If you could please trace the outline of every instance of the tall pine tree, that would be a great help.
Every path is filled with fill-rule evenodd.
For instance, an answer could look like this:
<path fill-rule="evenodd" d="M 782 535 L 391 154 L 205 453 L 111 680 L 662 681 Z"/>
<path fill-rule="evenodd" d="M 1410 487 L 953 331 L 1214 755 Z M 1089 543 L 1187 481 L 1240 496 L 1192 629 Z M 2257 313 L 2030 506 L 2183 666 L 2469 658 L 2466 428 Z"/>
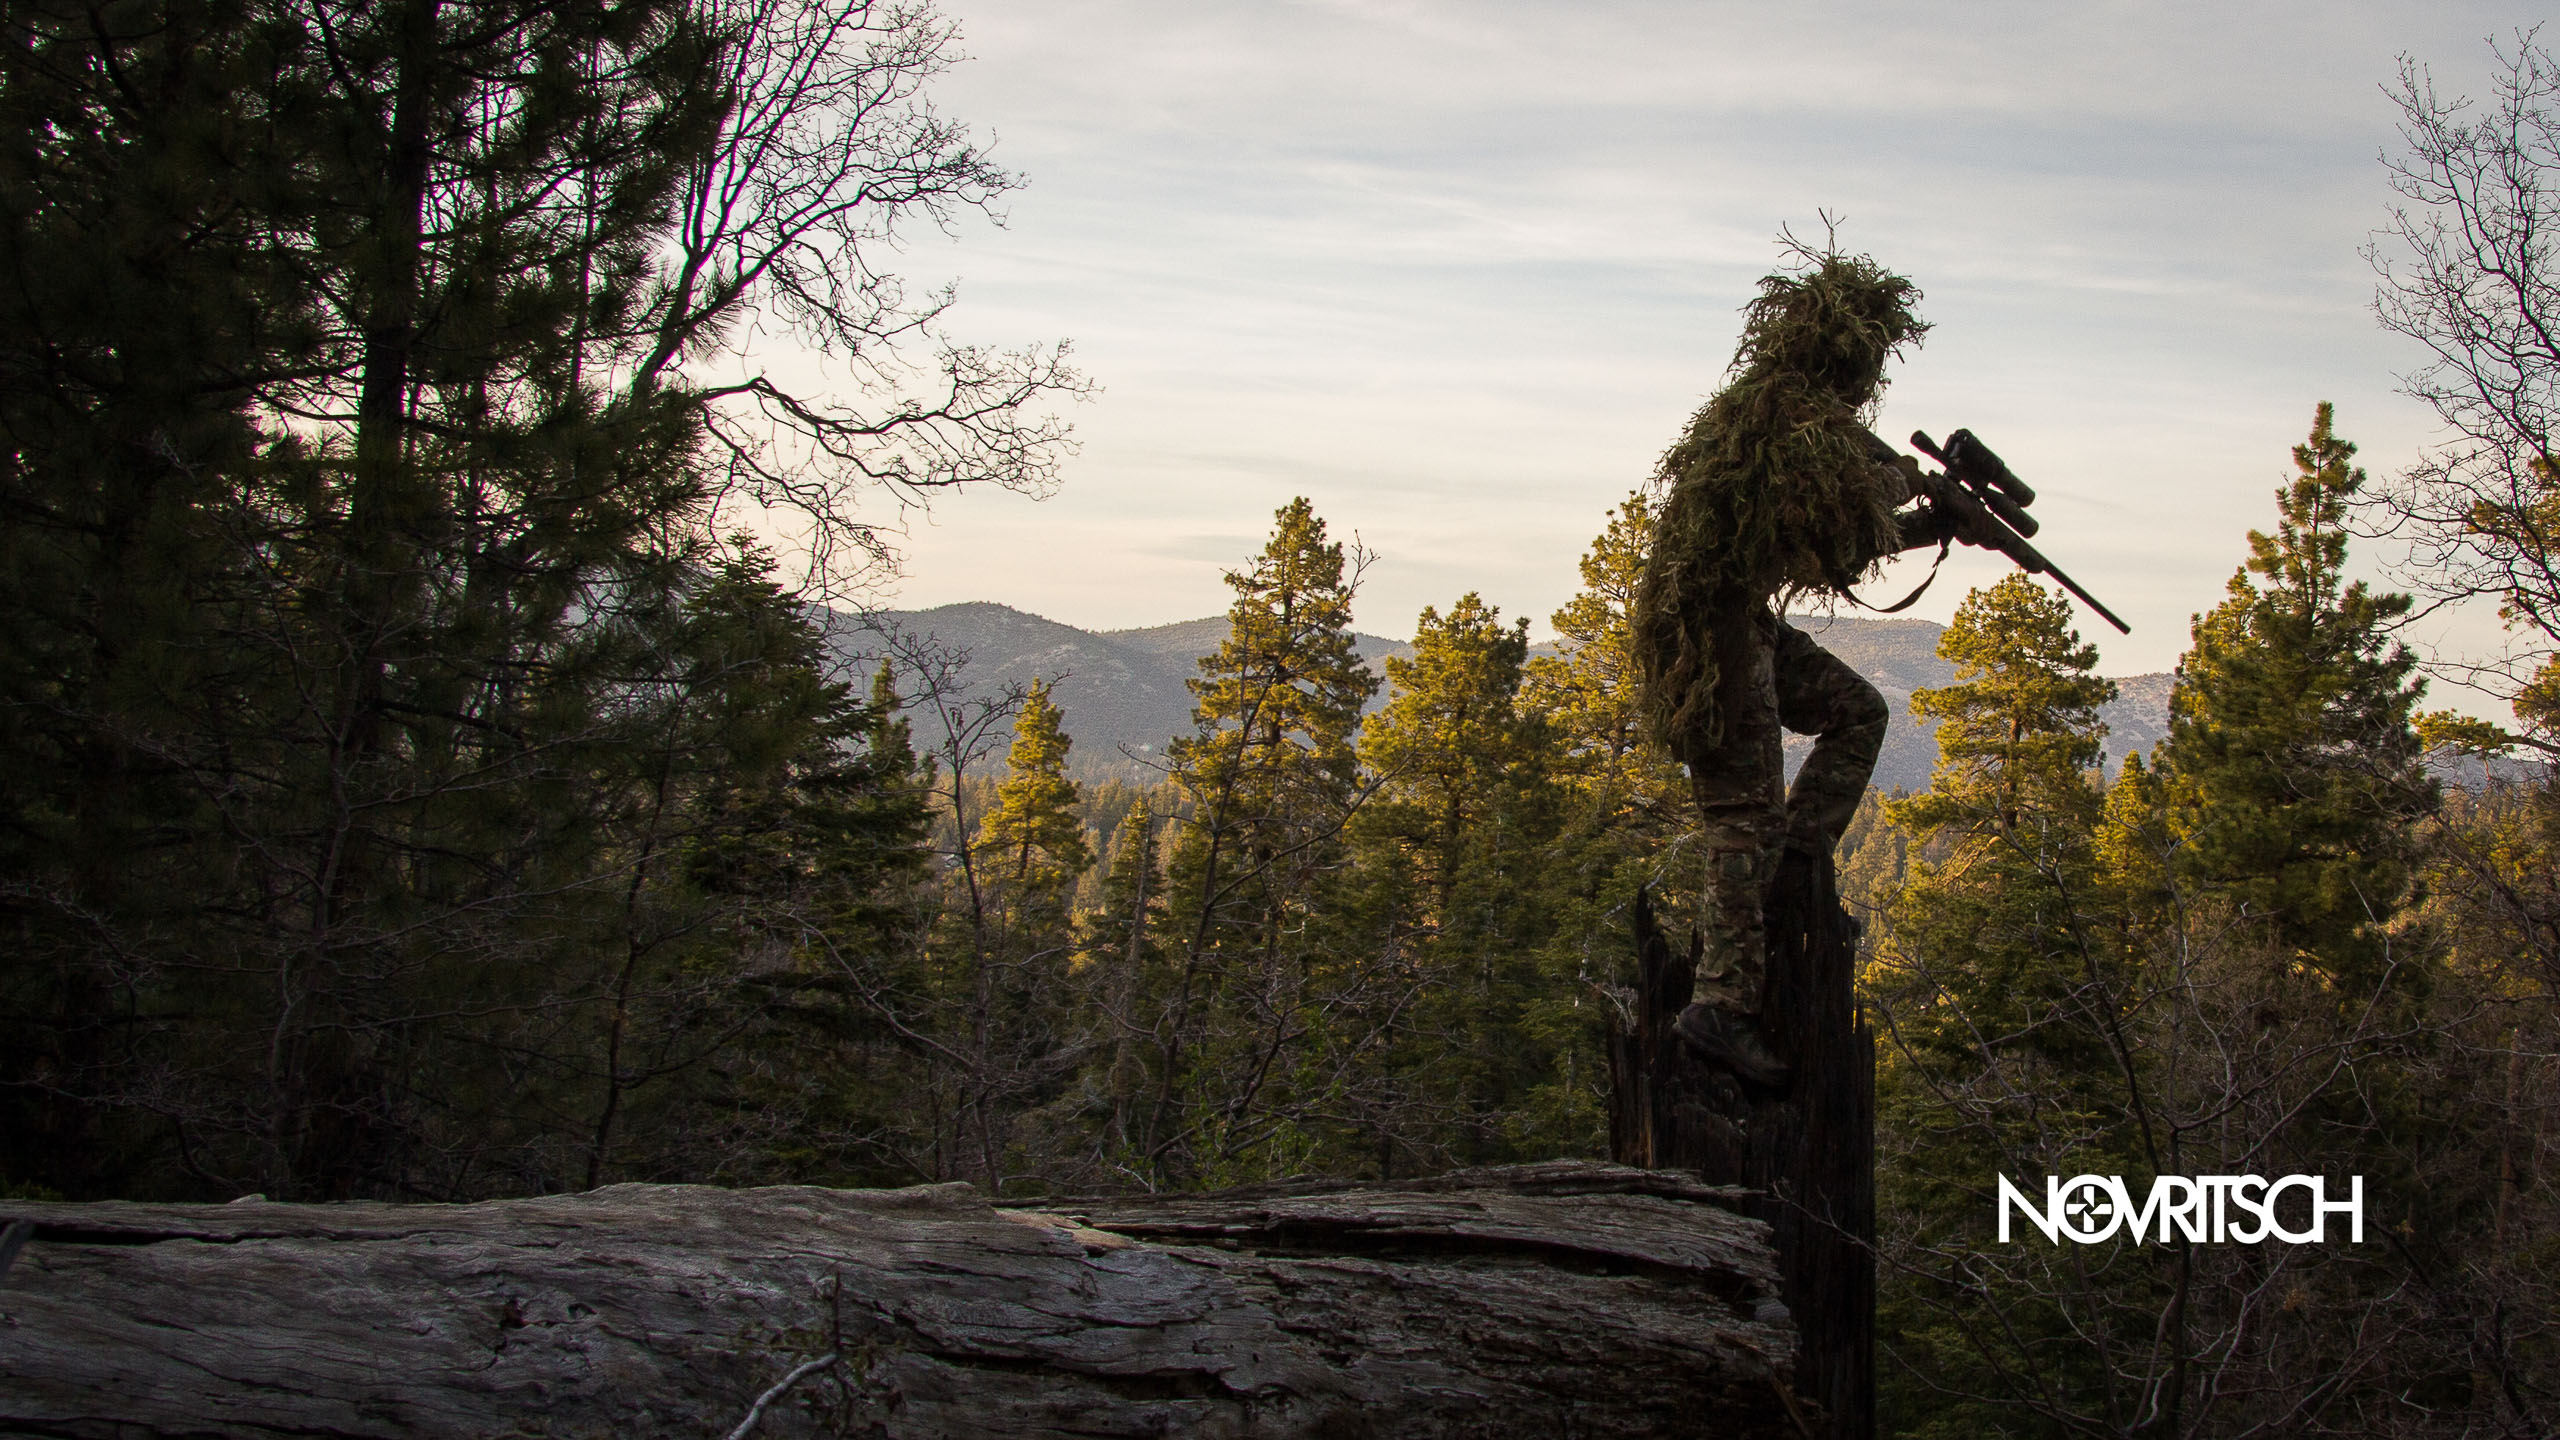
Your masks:
<path fill-rule="evenodd" d="M 2111 1380 L 2076 1337 L 2031 1254 L 1992 1278 L 1978 1264 L 1983 1209 L 1994 1176 L 2143 1169 L 2144 1142 L 2122 1083 L 2133 1058 L 2120 1028 L 2135 994 L 2098 875 L 2094 832 L 2102 809 L 2099 709 L 2115 688 L 2093 674 L 2097 653 L 2072 629 L 2070 601 L 2021 574 L 1969 594 L 1938 647 L 1958 667 L 1953 685 L 1914 694 L 1914 712 L 1938 719 L 1940 758 L 1928 791 L 1884 806 L 1886 820 L 1906 830 L 1915 864 L 1888 908 L 1865 985 L 1886 1034 L 1877 1074 L 1881 1267 L 1879 1316 L 1896 1362 L 1883 1381 L 1884 1410 L 1906 1435 L 1996 1433 L 2026 1387 L 2045 1386 L 2069 1407 L 2109 1403 Z"/>
<path fill-rule="evenodd" d="M 1531 1024 L 1546 988 L 1541 952 L 1553 926 L 1544 865 L 1561 816 L 1553 729 L 1519 699 L 1527 648 L 1526 621 L 1505 627 L 1495 609 L 1469 593 L 1444 615 L 1429 606 L 1421 613 L 1411 655 L 1386 660 L 1392 698 L 1364 727 L 1360 748 L 1377 793 L 1354 826 L 1356 878 L 1340 904 L 1335 929 L 1353 1003 L 1331 1013 L 1325 1039 L 1354 1056 L 1341 1107 L 1360 1133 L 1349 1160 L 1389 1173 L 1514 1158 L 1520 1109 L 1555 1068 L 1550 1039 Z"/>
<path fill-rule="evenodd" d="M 1608 1051 L 1633 970 L 1626 938 L 1629 908 L 1639 887 L 1651 887 L 1654 902 L 1677 930 L 1702 887 L 1681 869 L 1693 849 L 1680 841 L 1694 825 L 1693 799 L 1683 768 L 1649 737 L 1641 718 L 1628 608 L 1654 537 L 1655 507 L 1638 491 L 1619 504 L 1579 561 L 1583 587 L 1551 616 L 1560 652 L 1527 660 L 1523 706 L 1544 718 L 1556 748 L 1552 772 L 1567 790 L 1559 831 L 1543 849 L 1539 892 L 1555 917 L 1538 959 L 1543 978 L 1525 1014 L 1549 1058 L 1549 1074 L 1534 1087 L 1511 1128 L 1553 1153 L 1600 1154 L 1606 1145 Z"/>
<path fill-rule="evenodd" d="M 1010 182 L 917 97 L 947 33 L 923 10 L 547 0 L 283 6 L 149 0 L 124 6 L 24 5 L 0 18 L 1 205 L 0 404 L 12 445 L 0 468 L 0 839 L 11 865 L 0 1046 L 0 1170 L 83 1192 L 466 1195 L 565 1183 L 616 1165 L 631 1123 L 629 980 L 685 946 L 652 916 L 741 924 L 760 898 L 690 885 L 685 856 L 745 812 L 729 802 L 819 765 L 801 740 L 860 751 L 855 701 L 739 631 L 782 637 L 795 601 L 747 598 L 717 537 L 722 497 L 745 489 L 819 519 L 819 551 L 869 539 L 848 506 L 868 484 L 1042 483 L 1055 428 L 1017 414 L 1065 373 L 954 350 L 936 368 L 956 404 L 812 404 L 764 377 L 724 389 L 686 374 L 766 301 L 815 344 L 895 369 L 886 346 L 916 323 L 863 257 L 905 211 L 978 203 Z M 750 408 L 813 443 L 788 467 L 751 443 L 734 410 Z M 655 1077 L 722 1057 L 678 1044 L 644 1066 Z M 717 992 L 771 958 L 733 950 Z M 746 722 L 724 741 L 700 729 L 715 714 Z M 901 184 L 870 183 L 890 154 Z"/>
<path fill-rule="evenodd" d="M 1363 797 L 1354 740 L 1362 709 L 1379 682 L 1360 662 L 1349 627 L 1358 571 L 1303 497 L 1278 510 L 1272 536 L 1253 564 L 1226 577 L 1234 592 L 1227 637 L 1194 679 L 1194 732 L 1171 745 L 1168 760 L 1186 812 L 1167 853 L 1167 947 L 1174 959 L 1136 1023 L 1147 1036 L 1150 1096 L 1126 1163 L 1155 1178 L 1182 1183 L 1259 1173 L 1287 1163 L 1293 1119 L 1322 1101 L 1330 1080 L 1302 1067 L 1310 1026 L 1330 976 L 1308 925 L 1345 861 L 1345 828 Z"/>
<path fill-rule="evenodd" d="M 2301 960 L 2360 990 L 2376 983 L 2390 964 L 2389 928 L 2415 896 L 2418 821 L 2433 812 L 2437 799 L 2411 719 L 2424 682 L 2413 678 L 2418 660 L 2391 631 L 2412 601 L 2345 578 L 2348 510 L 2365 481 L 2351 445 L 2334 435 L 2332 406 L 2322 403 L 2307 441 L 2293 450 L 2297 476 L 2278 493 L 2275 532 L 2249 532 L 2250 558 L 2229 583 L 2227 600 L 2195 623 L 2192 648 L 2178 670 L 2164 760 L 2169 822 L 2180 840 L 2179 869 L 2233 901 L 2239 914 Z"/>

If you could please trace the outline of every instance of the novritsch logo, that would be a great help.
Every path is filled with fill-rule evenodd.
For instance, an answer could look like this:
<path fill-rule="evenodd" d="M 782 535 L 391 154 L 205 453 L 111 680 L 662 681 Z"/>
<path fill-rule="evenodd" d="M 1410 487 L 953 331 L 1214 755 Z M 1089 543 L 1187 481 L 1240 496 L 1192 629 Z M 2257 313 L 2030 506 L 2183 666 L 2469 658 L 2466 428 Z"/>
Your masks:
<path fill-rule="evenodd" d="M 2333 1214 L 2349 1221 L 2349 1242 L 2363 1243 L 2363 1179 L 2352 1176 L 2347 1198 L 2330 1201 L 2324 1177 L 2296 1174 L 2271 1181 L 2255 1175 L 2156 1176 L 2143 1203 L 2137 1208 L 2122 1177 L 2085 1174 L 2066 1180 L 2048 1175 L 2045 1202 L 2041 1211 L 2004 1175 L 1997 1176 L 1998 1241 L 2010 1242 L 2013 1208 L 2052 1243 L 2098 1244 L 2122 1232 L 2138 1245 L 2150 1240 L 2165 1244 L 2180 1236 L 2191 1243 L 2258 1243 L 2271 1238 L 2289 1244 L 2327 1243 L 2327 1221 Z M 2279 1198 L 2299 1189 L 2309 1201 L 2301 1228 L 2288 1229 L 2279 1214 Z"/>

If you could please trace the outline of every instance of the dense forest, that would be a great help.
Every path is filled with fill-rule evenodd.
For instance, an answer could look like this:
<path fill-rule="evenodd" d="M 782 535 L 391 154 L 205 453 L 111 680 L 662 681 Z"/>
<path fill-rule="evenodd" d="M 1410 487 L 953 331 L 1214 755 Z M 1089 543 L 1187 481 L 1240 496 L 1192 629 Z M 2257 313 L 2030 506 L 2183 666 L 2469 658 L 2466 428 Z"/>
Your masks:
<path fill-rule="evenodd" d="M 641 1180 L 878 1185 L 965 1179 L 1001 1196 L 1215 1186 L 1302 1173 L 1383 1177 L 1606 1151 L 1607 1042 L 1630 1019 L 1630 905 L 1644 887 L 1676 928 L 1698 895 L 1686 779 L 1641 730 L 1625 629 L 1655 492 L 1601 516 L 1550 656 L 1476 593 L 1421 611 L 1409 653 L 1365 669 L 1349 631 L 1365 556 L 1298 500 L 1233 572 L 1226 638 L 1198 661 L 1193 720 L 1149 783 L 1079 783 L 1047 689 L 968 689 L 958 657 L 910 634 L 839 634 L 841 600 L 886 553 L 866 507 L 956 486 L 1054 484 L 1066 434 L 1043 408 L 1083 386 L 1059 350 L 962 346 L 879 261 L 899 232 L 993 203 L 1014 181 L 926 99 L 951 33 L 927 10 L 833 0 L 10 4 L 0 67 L 0 983 L 0 1195 L 66 1197 L 468 1200 Z M 2369 481 L 2324 404 L 2222 598 L 2195 619 L 2163 743 L 2108 778 L 2097 711 L 2111 696 L 2063 598 L 2021 575 L 1970 594 L 1942 640 L 1956 680 L 1916 697 L 1941 753 L 1926 791 L 1869 798 L 1838 857 L 1877 1031 L 1883 1382 L 1900 1435 L 2552 1434 L 2560 1416 L 2560 789 L 2560 464 L 2549 450 L 2560 304 L 2542 230 L 2560 160 L 2560 73 L 2521 42 L 2485 121 L 2408 75 L 2381 318 L 2435 357 L 2408 382 L 2457 438 L 2416 470 Z M 2363 1245 L 1993 1244 L 1994 1179 L 2090 1173 L 2362 1176 Z M 2514 648 L 2463 673 L 2512 702 L 2513 727 L 2422 707 L 2420 660 L 2395 635 L 2416 608 L 2469 599 L 2502 607 Z M 860 385 L 803 389 L 741 340 L 753 325 L 833 358 Z M 2407 560 L 2389 588 L 2350 578 L 2350 540 L 2385 531 Z"/>

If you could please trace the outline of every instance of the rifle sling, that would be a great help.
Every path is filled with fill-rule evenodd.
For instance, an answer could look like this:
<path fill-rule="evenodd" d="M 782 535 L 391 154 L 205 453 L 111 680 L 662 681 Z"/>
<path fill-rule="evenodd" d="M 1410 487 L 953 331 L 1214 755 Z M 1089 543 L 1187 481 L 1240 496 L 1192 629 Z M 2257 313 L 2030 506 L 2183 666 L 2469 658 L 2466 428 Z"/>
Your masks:
<path fill-rule="evenodd" d="M 1932 563 L 1931 570 L 1915 589 L 1892 605 L 1880 607 L 1867 604 L 1844 586 L 1840 593 L 1852 603 L 1878 614 L 1893 614 L 1905 610 L 1917 601 L 1933 583 L 1950 551 L 1952 536 L 1942 538 L 1938 554 Z"/>

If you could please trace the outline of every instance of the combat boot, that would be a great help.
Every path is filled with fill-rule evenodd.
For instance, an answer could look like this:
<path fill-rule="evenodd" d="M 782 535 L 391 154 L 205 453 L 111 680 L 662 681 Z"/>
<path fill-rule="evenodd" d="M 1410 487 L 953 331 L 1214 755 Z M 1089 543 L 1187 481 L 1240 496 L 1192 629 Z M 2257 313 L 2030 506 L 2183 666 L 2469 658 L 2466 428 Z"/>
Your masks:
<path fill-rule="evenodd" d="M 1773 1089 L 1784 1089 L 1791 1076 L 1791 1068 L 1772 1054 L 1760 1036 L 1755 1017 L 1737 1015 L 1706 1003 L 1692 1003 L 1674 1020 L 1673 1031 L 1700 1058 L 1757 1085 Z"/>

